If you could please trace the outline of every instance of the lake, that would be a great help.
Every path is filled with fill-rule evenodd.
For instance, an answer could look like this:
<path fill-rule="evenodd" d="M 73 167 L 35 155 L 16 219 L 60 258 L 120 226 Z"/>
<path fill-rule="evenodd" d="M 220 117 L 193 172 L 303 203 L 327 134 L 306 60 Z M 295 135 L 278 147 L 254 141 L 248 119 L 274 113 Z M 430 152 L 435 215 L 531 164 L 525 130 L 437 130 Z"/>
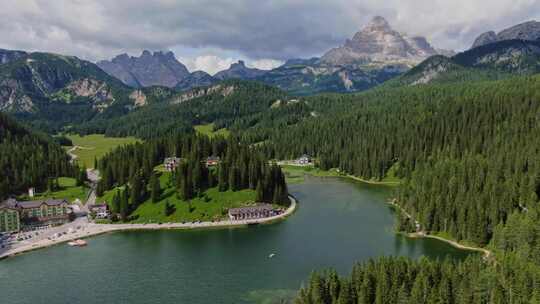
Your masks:
<path fill-rule="evenodd" d="M 355 262 L 384 255 L 397 255 L 415 258 L 422 256 L 437 258 L 451 257 L 461 259 L 472 253 L 459 250 L 443 242 L 431 239 L 409 239 L 393 232 L 394 214 L 386 202 L 392 195 L 393 188 L 363 184 L 344 179 L 307 177 L 304 183 L 291 185 L 289 190 L 299 201 L 299 209 L 286 220 L 276 224 L 220 230 L 126 232 L 103 235 L 88 239 L 89 247 L 75 248 L 64 245 L 47 248 L 0 261 L 0 296 L 2 304 L 29 303 L 206 303 L 280 303 L 280 299 L 292 297 L 312 270 L 333 267 L 343 274 L 347 274 Z"/>

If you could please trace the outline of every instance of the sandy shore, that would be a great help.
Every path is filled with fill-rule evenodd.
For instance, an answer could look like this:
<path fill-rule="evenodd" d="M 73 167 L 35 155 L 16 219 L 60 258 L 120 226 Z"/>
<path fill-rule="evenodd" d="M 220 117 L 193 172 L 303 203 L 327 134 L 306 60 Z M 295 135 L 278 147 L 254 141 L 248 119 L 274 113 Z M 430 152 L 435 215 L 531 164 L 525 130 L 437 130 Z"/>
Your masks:
<path fill-rule="evenodd" d="M 89 223 L 76 232 L 63 235 L 57 239 L 49 240 L 48 239 L 37 241 L 4 251 L 0 253 L 0 259 L 6 258 L 12 256 L 26 252 L 67 242 L 78 239 L 86 238 L 106 233 L 122 231 L 147 230 L 187 229 L 213 229 L 236 227 L 257 224 L 268 224 L 273 222 L 282 220 L 292 214 L 297 209 L 297 201 L 290 195 L 291 204 L 287 210 L 281 214 L 270 217 L 257 219 L 233 221 L 231 220 L 225 220 L 213 222 L 185 223 L 142 224 L 99 224 Z"/>

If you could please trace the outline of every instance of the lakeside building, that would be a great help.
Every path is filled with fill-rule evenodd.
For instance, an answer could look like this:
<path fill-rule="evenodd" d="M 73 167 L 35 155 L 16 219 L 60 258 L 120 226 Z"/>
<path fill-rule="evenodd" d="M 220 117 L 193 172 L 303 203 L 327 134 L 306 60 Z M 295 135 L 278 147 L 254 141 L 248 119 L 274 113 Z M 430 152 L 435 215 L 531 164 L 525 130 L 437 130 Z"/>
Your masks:
<path fill-rule="evenodd" d="M 212 156 L 211 156 L 206 159 L 206 166 L 209 167 L 215 166 L 219 164 L 220 160 L 220 157 Z"/>
<path fill-rule="evenodd" d="M 2 204 L 0 207 L 0 233 L 7 233 L 18 232 L 20 229 L 20 218 L 18 210 L 9 206 Z"/>
<path fill-rule="evenodd" d="M 272 204 L 257 204 L 259 205 L 237 208 L 232 208 L 228 210 L 228 215 L 231 220 L 239 220 L 256 219 L 270 217 L 279 214 L 279 211 L 273 209 Z"/>
<path fill-rule="evenodd" d="M 8 199 L 0 204 L 1 214 L 10 219 L 10 222 L 5 221 L 4 227 L 0 227 L 0 232 L 17 232 L 22 229 L 40 227 L 52 225 L 52 226 L 65 224 L 71 220 L 72 211 L 68 206 L 68 202 L 65 200 L 57 200 L 53 199 L 29 201 L 18 201 L 14 199 Z M 13 212 L 17 213 L 16 217 Z"/>
<path fill-rule="evenodd" d="M 165 170 L 169 172 L 171 172 L 175 171 L 179 164 L 181 160 L 181 158 L 175 157 L 167 157 L 169 158 L 165 158 L 164 162 Z"/>
<path fill-rule="evenodd" d="M 312 160 L 310 156 L 306 154 L 305 154 L 300 157 L 300 158 L 296 160 L 296 163 L 302 165 L 306 165 L 311 164 Z"/>
<path fill-rule="evenodd" d="M 109 209 L 107 204 L 103 203 L 104 204 L 89 205 L 88 208 L 91 214 L 97 219 L 105 219 L 109 218 L 110 214 Z"/>

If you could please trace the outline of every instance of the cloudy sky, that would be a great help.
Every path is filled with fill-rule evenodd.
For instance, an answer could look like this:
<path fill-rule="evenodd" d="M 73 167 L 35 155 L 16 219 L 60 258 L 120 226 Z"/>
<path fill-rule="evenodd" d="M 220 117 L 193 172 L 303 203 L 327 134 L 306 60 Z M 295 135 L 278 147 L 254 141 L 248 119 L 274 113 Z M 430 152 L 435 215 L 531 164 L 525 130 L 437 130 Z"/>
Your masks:
<path fill-rule="evenodd" d="M 488 30 L 500 30 L 511 25 L 533 19 L 540 20 L 540 0 L 297 0 L 61 0 L 2 0 L 2 9 L 0 13 L 0 48 L 47 51 L 73 55 L 93 61 L 109 58 L 120 53 L 139 55 L 143 49 L 156 50 L 172 50 L 180 61 L 184 62 L 190 70 L 201 69 L 212 73 L 228 67 L 232 62 L 243 59 L 251 66 L 268 69 L 277 65 L 288 58 L 319 56 L 327 50 L 343 43 L 346 38 L 350 37 L 375 15 L 384 16 L 397 31 L 426 36 L 435 47 L 459 50 L 467 48 L 478 34 Z"/>

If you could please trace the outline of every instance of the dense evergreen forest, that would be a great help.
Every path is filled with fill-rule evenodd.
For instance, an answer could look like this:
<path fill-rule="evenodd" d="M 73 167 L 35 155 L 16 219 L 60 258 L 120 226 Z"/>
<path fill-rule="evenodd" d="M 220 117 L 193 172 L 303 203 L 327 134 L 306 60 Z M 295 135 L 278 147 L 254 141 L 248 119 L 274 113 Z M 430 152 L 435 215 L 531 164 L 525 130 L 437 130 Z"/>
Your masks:
<path fill-rule="evenodd" d="M 46 189 L 50 179 L 62 176 L 73 176 L 78 171 L 70 165 L 68 156 L 60 146 L 44 134 L 37 134 L 24 127 L 0 112 L 0 200 L 4 199 L 10 195 L 19 194 L 26 191 L 30 187 L 34 187 L 39 191 Z"/>
<path fill-rule="evenodd" d="M 303 152 L 317 155 L 323 168 L 337 167 L 347 172 L 369 178 L 382 179 L 393 165 L 404 182 L 399 188 L 396 201 L 420 222 L 422 230 L 432 233 L 442 233 L 458 240 L 486 246 L 494 252 L 493 260 L 486 262 L 477 257 L 463 263 L 391 260 L 386 259 L 355 266 L 352 277 L 336 279 L 334 274 L 315 275 L 298 296 L 297 303 L 539 303 L 540 299 L 540 216 L 540 138 L 540 76 L 465 85 L 430 86 L 379 91 L 347 97 L 339 96 L 318 97 L 326 104 L 333 103 L 349 108 L 349 114 L 305 122 L 291 128 L 286 132 L 268 132 L 264 149 L 269 156 L 284 158 Z M 399 228 L 407 230 L 416 230 L 407 217 L 400 216 Z M 343 295 L 336 294 L 336 281 L 340 287 Z M 297 145 L 290 144 L 294 137 Z M 250 134 L 251 138 L 261 134 Z"/>
<path fill-rule="evenodd" d="M 118 148 L 99 160 L 98 165 L 102 178 L 98 185 L 97 193 L 99 197 L 103 192 L 119 186 L 124 186 L 124 191 L 113 199 L 113 209 L 117 210 L 124 221 L 143 202 L 154 193 L 159 192 L 156 188 L 160 186 L 153 168 L 162 163 L 166 157 L 181 157 L 179 164 L 173 173 L 171 183 L 175 185 L 178 198 L 188 201 L 193 198 L 201 195 L 207 188 L 218 187 L 219 191 L 250 189 L 257 190 L 257 202 L 266 202 L 284 205 L 289 205 L 288 193 L 284 175 L 279 166 L 269 163 L 268 159 L 256 150 L 240 144 L 235 138 L 227 139 L 221 137 L 211 138 L 187 134 L 164 137 L 143 143 L 133 144 Z M 210 157 L 219 157 L 219 164 L 215 167 L 208 167 L 205 160 Z"/>
<path fill-rule="evenodd" d="M 286 107 L 271 107 L 278 100 L 288 101 L 284 91 L 256 82 L 232 80 L 223 82 L 218 86 L 211 87 L 205 92 L 201 89 L 169 96 L 161 101 L 150 104 L 119 118 L 99 119 L 73 127 L 73 131 L 83 134 L 101 133 L 110 136 L 134 136 L 145 139 L 149 139 L 193 131 L 192 126 L 200 124 L 214 123 L 216 129 L 227 128 L 233 130 L 241 131 L 256 125 L 268 126 L 273 124 L 288 125 L 296 123 L 303 117 L 309 116 L 309 111 L 305 104 L 296 103 Z"/>

